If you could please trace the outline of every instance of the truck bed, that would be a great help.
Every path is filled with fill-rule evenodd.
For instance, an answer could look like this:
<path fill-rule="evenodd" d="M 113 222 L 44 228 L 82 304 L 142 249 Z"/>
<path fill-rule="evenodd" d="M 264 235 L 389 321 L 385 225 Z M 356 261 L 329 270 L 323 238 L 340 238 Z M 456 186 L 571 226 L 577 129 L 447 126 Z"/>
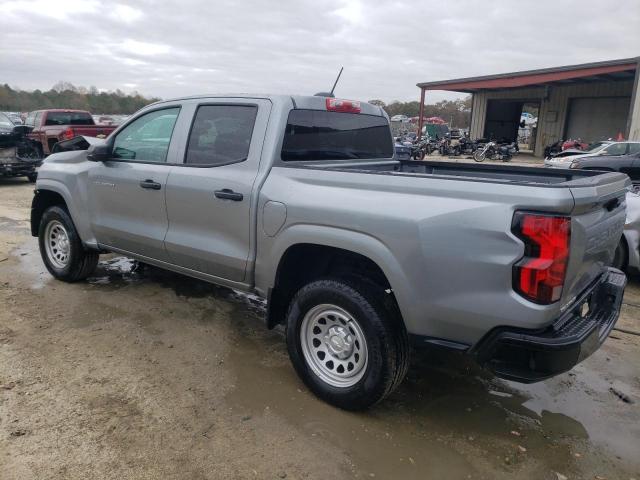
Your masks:
<path fill-rule="evenodd" d="M 320 168 L 343 171 L 418 177 L 430 177 L 437 178 L 487 182 L 532 185 L 550 187 L 567 187 L 596 186 L 624 178 L 621 174 L 587 170 L 552 169 L 548 168 L 505 165 L 460 163 L 431 161 L 406 161 L 402 161 L 329 163 L 325 162 L 320 163 L 306 164 L 307 168 Z"/>

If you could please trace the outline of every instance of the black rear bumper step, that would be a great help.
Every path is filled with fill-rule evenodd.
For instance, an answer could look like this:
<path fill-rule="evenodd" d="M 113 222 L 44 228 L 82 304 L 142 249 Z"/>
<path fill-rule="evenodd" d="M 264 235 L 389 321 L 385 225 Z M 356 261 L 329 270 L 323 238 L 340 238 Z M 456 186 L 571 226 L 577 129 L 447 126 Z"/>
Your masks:
<path fill-rule="evenodd" d="M 626 276 L 618 270 L 609 267 L 607 272 L 578 298 L 571 308 L 550 326 L 542 330 L 530 330 L 499 327 L 491 331 L 474 347 L 472 352 L 480 364 L 489 369 L 498 377 L 524 383 L 533 383 L 567 371 L 597 350 L 607 337 L 619 317 L 623 295 L 626 284 Z M 588 312 L 583 313 L 588 305 Z"/>

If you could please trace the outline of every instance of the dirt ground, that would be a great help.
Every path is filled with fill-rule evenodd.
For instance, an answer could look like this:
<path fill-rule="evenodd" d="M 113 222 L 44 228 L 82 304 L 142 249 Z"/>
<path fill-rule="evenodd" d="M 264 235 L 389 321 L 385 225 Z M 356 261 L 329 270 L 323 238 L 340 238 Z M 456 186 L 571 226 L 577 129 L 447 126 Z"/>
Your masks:
<path fill-rule="evenodd" d="M 461 356 L 424 353 L 415 354 L 407 380 L 387 401 L 365 413 L 346 413 L 322 403 L 306 390 L 289 364 L 281 331 L 267 331 L 262 324 L 262 304 L 255 298 L 155 269 L 138 270 L 124 257 L 105 255 L 94 277 L 84 283 L 68 284 L 52 280 L 41 262 L 35 239 L 29 236 L 28 219 L 33 186 L 24 180 L 0 180 L 0 478 L 7 479 L 308 479 L 380 478 L 385 479 L 507 479 L 623 479 L 640 478 L 640 337 L 614 331 L 603 347 L 573 371 L 542 383 L 527 386 L 497 380 Z M 640 331 L 640 280 L 631 278 L 619 327 Z"/>

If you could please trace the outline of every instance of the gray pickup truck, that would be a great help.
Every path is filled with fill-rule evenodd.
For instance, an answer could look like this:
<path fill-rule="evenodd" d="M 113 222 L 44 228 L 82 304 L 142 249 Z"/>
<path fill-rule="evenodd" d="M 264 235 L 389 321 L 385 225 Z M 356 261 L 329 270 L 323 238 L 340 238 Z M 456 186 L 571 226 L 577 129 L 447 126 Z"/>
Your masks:
<path fill-rule="evenodd" d="M 182 98 L 146 106 L 103 141 L 84 142 L 88 149 L 63 152 L 48 157 L 39 171 L 31 216 L 32 234 L 38 237 L 43 262 L 54 277 L 71 283 L 91 276 L 101 253 L 116 252 L 156 266 L 243 291 L 254 292 L 267 299 L 266 325 L 285 324 L 288 352 L 298 374 L 313 392 L 328 402 L 346 409 L 363 409 L 383 399 L 399 385 L 407 370 L 411 346 L 444 348 L 468 354 L 501 378 L 532 383 L 568 370 L 599 347 L 618 318 L 626 277 L 619 271 L 608 267 L 623 230 L 628 177 L 620 173 L 395 160 L 388 118 L 382 109 L 371 104 L 318 96 L 225 95 Z"/>

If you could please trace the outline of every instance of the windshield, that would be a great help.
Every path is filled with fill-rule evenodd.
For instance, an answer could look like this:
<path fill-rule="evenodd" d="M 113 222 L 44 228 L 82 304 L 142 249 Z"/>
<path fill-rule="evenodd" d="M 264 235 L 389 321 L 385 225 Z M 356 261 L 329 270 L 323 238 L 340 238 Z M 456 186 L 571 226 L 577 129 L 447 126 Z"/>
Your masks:
<path fill-rule="evenodd" d="M 87 112 L 48 112 L 46 118 L 45 125 L 75 125 L 79 126 L 84 125 L 94 125 L 93 117 Z"/>
<path fill-rule="evenodd" d="M 299 161 L 392 158 L 394 152 L 391 133 L 387 119 L 381 116 L 313 110 L 296 109 L 291 111 L 289 115 L 284 138 L 281 157 L 285 161 Z"/>
<path fill-rule="evenodd" d="M 598 150 L 603 147 L 609 144 L 609 142 L 595 142 L 590 144 L 589 144 L 586 150 L 586 151 L 590 152 Z"/>
<path fill-rule="evenodd" d="M 0 113 L 0 126 L 3 127 L 8 127 L 12 128 L 14 126 L 13 122 L 9 119 L 10 118 L 3 113 Z"/>

